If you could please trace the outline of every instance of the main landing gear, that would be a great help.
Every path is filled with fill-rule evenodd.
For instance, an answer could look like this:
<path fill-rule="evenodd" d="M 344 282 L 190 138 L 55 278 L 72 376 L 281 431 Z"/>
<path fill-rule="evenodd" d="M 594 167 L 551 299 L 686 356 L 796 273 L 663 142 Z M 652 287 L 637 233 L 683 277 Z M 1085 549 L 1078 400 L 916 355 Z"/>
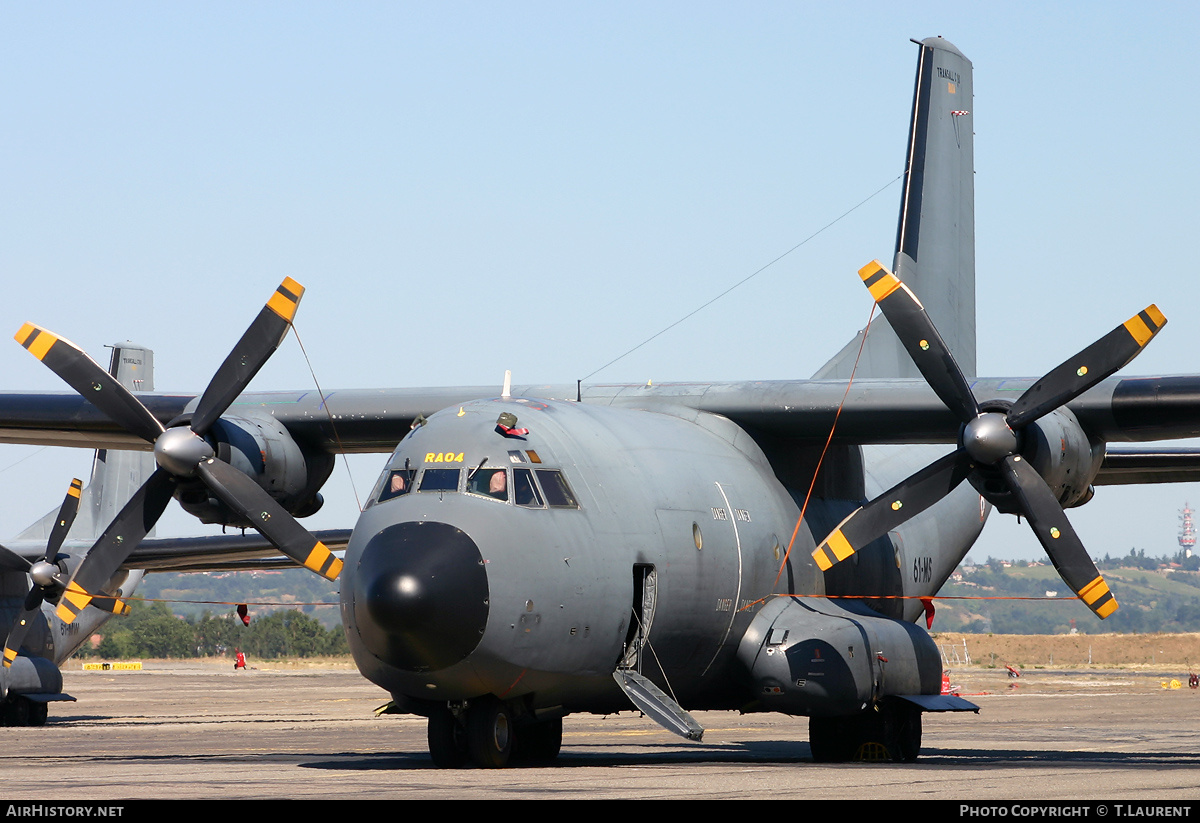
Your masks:
<path fill-rule="evenodd" d="M 25 726 L 42 726 L 46 723 L 48 715 L 48 706 L 46 702 L 32 700 L 20 695 L 10 694 L 0 704 L 0 725 L 12 727 Z"/>
<path fill-rule="evenodd" d="M 918 758 L 921 745 L 921 715 L 919 710 L 907 703 L 893 702 L 857 716 L 824 718 L 810 717 L 810 747 L 815 761 L 825 763 L 851 761 L 849 760 L 912 762 Z"/>
<path fill-rule="evenodd" d="M 461 706 L 437 706 L 428 717 L 428 747 L 435 766 L 442 768 L 458 768 L 469 764 L 481 768 L 502 768 L 510 764 L 533 765 L 549 764 L 558 756 L 562 737 L 562 719 L 542 720 L 516 716 L 511 706 L 492 696 L 485 696 Z"/>

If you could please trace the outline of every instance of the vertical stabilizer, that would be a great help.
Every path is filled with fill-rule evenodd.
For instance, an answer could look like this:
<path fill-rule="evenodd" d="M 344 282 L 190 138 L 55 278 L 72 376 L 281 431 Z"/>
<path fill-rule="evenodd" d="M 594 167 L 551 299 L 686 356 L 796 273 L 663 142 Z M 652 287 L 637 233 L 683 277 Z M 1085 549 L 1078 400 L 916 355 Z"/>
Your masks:
<path fill-rule="evenodd" d="M 90 478 L 81 496 L 79 512 L 68 536 L 69 540 L 94 542 L 154 470 L 154 456 L 148 451 L 96 450 Z M 114 346 L 109 372 L 133 392 L 153 391 L 153 351 L 126 341 Z M 17 539 L 46 542 L 58 516 L 57 507 L 19 535 Z"/>
<path fill-rule="evenodd" d="M 893 271 L 919 298 L 966 376 L 976 375 L 973 179 L 973 99 L 972 64 L 956 47 L 940 37 L 921 40 Z M 856 375 L 864 377 L 920 377 L 919 372 L 887 323 L 877 316 L 870 329 Z M 816 378 L 847 379 L 860 349 L 861 333 L 816 374 Z"/>

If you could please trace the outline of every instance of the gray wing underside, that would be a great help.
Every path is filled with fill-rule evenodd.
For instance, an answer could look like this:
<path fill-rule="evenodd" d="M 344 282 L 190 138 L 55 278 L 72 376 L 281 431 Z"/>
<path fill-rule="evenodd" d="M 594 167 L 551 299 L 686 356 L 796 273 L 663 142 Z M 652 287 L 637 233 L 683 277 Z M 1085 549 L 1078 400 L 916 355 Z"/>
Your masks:
<path fill-rule="evenodd" d="M 1191 482 L 1200 482 L 1200 447 L 1114 447 L 1107 450 L 1100 472 L 1094 481 L 1095 485 L 1116 485 Z"/>
<path fill-rule="evenodd" d="M 299 568 L 294 560 L 280 555 L 278 550 L 259 534 L 253 532 L 245 534 L 228 534 L 173 538 L 146 538 L 131 554 L 121 568 L 161 572 L 228 571 Z M 350 529 L 313 531 L 314 536 L 331 550 L 337 552 L 346 549 L 351 533 Z M 5 544 L 12 552 L 31 561 L 40 559 L 45 551 L 45 543 L 12 542 Z M 68 541 L 63 548 L 66 552 L 84 551 L 90 545 Z"/>
<path fill-rule="evenodd" d="M 254 532 L 245 534 L 173 538 L 154 538 L 143 540 L 124 563 L 124 568 L 141 569 L 152 572 L 185 572 L 299 568 L 294 560 L 279 555 L 279 551 L 260 535 Z M 314 536 L 333 552 L 346 549 L 351 533 L 350 529 L 313 531 Z"/>
<path fill-rule="evenodd" d="M 958 439 L 959 423 L 922 379 L 872 378 L 856 380 L 749 381 L 732 383 L 671 383 L 651 386 L 604 384 L 584 387 L 581 401 L 684 416 L 706 413 L 724 415 L 754 436 L 765 434 L 799 445 L 824 444 L 832 428 L 834 445 L 953 443 Z M 323 399 L 315 392 L 245 393 L 229 410 L 233 416 L 241 411 L 272 415 L 299 441 L 332 453 L 386 453 L 392 451 L 418 417 L 473 400 L 499 396 L 495 386 L 433 389 L 384 389 L 335 391 Z M 1200 375 L 1109 379 L 1068 404 L 1090 438 L 1108 443 L 1150 442 L 1200 436 Z M 77 395 L 0 392 L 0 442 L 95 448 L 146 449 L 147 443 L 130 435 Z M 1109 448 L 1113 456 L 1102 471 L 1102 483 L 1191 480 L 1192 452 L 1160 449 L 1122 452 Z M 970 386 L 978 399 L 1018 399 L 1036 378 L 976 378 Z M 148 408 L 164 424 L 195 404 L 195 395 L 140 395 Z M 575 401 L 576 386 L 531 385 L 512 388 L 514 397 Z"/>
<path fill-rule="evenodd" d="M 583 388 L 582 402 L 672 413 L 705 412 L 723 415 L 742 425 L 797 439 L 824 443 L 836 414 L 835 444 L 951 443 L 958 437 L 958 422 L 923 380 L 903 378 L 853 380 L 748 381 L 728 383 L 667 383 L 654 385 L 602 384 Z M 269 414 L 284 424 L 296 439 L 335 453 L 390 452 L 418 417 L 480 398 L 498 397 L 497 386 L 430 389 L 379 389 L 335 391 L 322 398 L 314 392 L 245 393 L 230 409 L 231 416 L 245 411 Z M 1147 441 L 1200 436 L 1200 375 L 1106 379 L 1068 405 L 1090 436 L 1106 441 Z M 0 443 L 148 449 L 148 443 L 129 435 L 78 395 L 0 392 Z M 977 399 L 1017 399 L 1037 378 L 976 378 L 970 386 Z M 139 395 L 154 416 L 165 423 L 194 406 L 195 395 Z M 576 386 L 533 385 L 512 387 L 513 397 L 575 401 Z"/>

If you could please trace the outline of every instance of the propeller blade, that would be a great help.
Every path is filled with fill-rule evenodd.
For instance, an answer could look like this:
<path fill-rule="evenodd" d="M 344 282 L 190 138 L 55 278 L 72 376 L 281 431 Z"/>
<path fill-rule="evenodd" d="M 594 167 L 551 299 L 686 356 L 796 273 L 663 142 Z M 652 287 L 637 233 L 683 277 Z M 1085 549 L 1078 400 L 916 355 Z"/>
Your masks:
<path fill-rule="evenodd" d="M 280 345 L 292 321 L 305 288 L 292 278 L 285 278 L 214 375 L 200 400 L 192 417 L 191 426 L 193 431 L 203 436 L 235 400 Z"/>
<path fill-rule="evenodd" d="M 15 339 L 32 354 L 46 365 L 87 400 L 128 431 L 152 444 L 165 428 L 130 391 L 73 343 L 33 324 L 26 323 L 15 335 Z"/>
<path fill-rule="evenodd" d="M 896 334 L 924 378 L 937 395 L 962 423 L 968 422 L 979 414 L 978 404 L 960 368 L 918 299 L 896 276 L 875 260 L 858 271 L 860 276 Z"/>
<path fill-rule="evenodd" d="M 243 516 L 246 520 L 281 552 L 307 568 L 330 580 L 338 579 L 343 563 L 248 476 L 228 464 L 216 459 L 209 459 L 197 465 L 197 473 L 213 493 L 228 506 Z"/>
<path fill-rule="evenodd" d="M 36 578 L 26 597 L 22 613 L 18 617 L 8 635 L 3 652 L 3 668 L 10 668 L 15 658 L 32 621 L 45 599 L 48 587 L 53 587 L 56 583 L 47 577 L 44 585 L 39 585 Z M 78 479 L 73 479 L 53 530 L 48 543 L 44 562 L 52 564 L 77 514 L 82 487 L 82 482 Z M 27 572 L 32 571 L 35 566 L 1 545 L 0 550 L 13 558 L 25 563 Z M 35 578 L 40 577 L 40 573 L 33 574 Z"/>
<path fill-rule="evenodd" d="M 1118 609 L 1118 604 L 1048 485 L 1029 463 L 1017 455 L 1004 458 L 1002 466 L 1007 483 L 1019 499 L 1029 523 L 1063 580 L 1084 602 L 1094 612 L 1103 619 Z"/>
<path fill-rule="evenodd" d="M 970 457 L 961 448 L 940 458 L 853 512 L 812 552 L 812 557 L 822 571 L 827 571 L 835 564 L 846 559 L 867 545 L 933 505 L 947 495 L 967 477 L 973 467 Z"/>
<path fill-rule="evenodd" d="M 131 606 L 124 600 L 118 597 L 105 596 L 103 597 L 98 597 L 90 602 L 90 605 L 98 610 L 108 612 L 117 616 L 126 616 L 131 613 Z"/>
<path fill-rule="evenodd" d="M 43 598 L 40 588 L 34 587 L 27 596 L 24 609 L 17 619 L 10 631 L 3 650 L 3 668 L 10 668 L 17 656 L 20 647 L 41 605 Z"/>
<path fill-rule="evenodd" d="M 45 561 L 52 564 L 76 518 L 79 508 L 82 489 L 82 481 L 76 477 L 71 483 L 49 538 L 45 556 Z"/>
<path fill-rule="evenodd" d="M 1110 376 L 1133 360 L 1167 322 L 1155 304 L 1151 305 L 1048 373 L 1023 393 L 1007 414 L 1008 424 L 1014 429 L 1024 426 L 1074 399 L 1097 383 Z"/>
<path fill-rule="evenodd" d="M 56 611 L 60 619 L 69 624 L 94 598 L 102 593 L 102 588 L 111 578 L 132 551 L 149 532 L 161 516 L 172 496 L 177 482 L 171 474 L 162 468 L 157 468 L 121 511 L 89 551 L 63 594 Z"/>

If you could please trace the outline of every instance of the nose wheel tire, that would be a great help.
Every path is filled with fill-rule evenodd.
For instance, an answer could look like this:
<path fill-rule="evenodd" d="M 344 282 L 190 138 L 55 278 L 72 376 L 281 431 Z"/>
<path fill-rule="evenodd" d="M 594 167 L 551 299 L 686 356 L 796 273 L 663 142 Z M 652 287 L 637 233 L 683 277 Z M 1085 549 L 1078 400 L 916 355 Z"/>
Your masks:
<path fill-rule="evenodd" d="M 487 697 L 472 703 L 467 712 L 467 748 L 471 761 L 479 768 L 502 768 L 507 765 L 512 753 L 514 737 L 514 725 L 511 713 L 503 703 L 494 697 Z"/>
<path fill-rule="evenodd" d="M 460 768 L 466 764 L 468 756 L 467 737 L 466 729 L 455 717 L 448 707 L 443 706 L 433 712 L 428 719 L 428 745 L 430 754 L 435 766 L 439 768 Z"/>

